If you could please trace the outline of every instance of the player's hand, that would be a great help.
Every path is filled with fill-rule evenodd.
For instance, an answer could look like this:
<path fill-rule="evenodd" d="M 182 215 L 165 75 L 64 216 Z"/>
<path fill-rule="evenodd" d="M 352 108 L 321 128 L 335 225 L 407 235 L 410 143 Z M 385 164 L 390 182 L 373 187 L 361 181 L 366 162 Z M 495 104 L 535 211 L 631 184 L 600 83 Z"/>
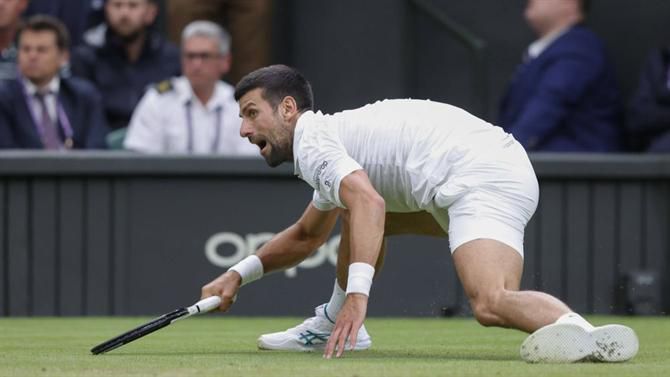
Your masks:
<path fill-rule="evenodd" d="M 330 359 L 336 350 L 336 357 L 341 357 L 345 349 L 346 342 L 348 337 L 352 350 L 355 346 L 358 332 L 364 321 L 366 315 L 368 299 L 367 295 L 356 293 L 348 294 L 342 307 L 337 317 L 335 325 L 327 343 L 324 354 L 325 358 Z"/>
<path fill-rule="evenodd" d="M 223 312 L 227 311 L 234 302 L 241 283 L 241 276 L 235 271 L 228 271 L 201 288 L 201 299 L 202 299 L 212 296 L 219 296 L 221 299 L 221 303 L 218 309 Z"/>

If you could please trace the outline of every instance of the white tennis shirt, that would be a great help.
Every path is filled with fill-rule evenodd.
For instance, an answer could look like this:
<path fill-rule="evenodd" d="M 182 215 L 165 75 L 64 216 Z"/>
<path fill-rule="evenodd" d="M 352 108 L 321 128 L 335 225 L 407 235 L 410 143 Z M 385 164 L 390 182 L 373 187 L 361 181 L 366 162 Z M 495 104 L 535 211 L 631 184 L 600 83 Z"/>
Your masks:
<path fill-rule="evenodd" d="M 480 119 L 457 107 L 441 103 L 424 100 L 399 99 L 380 101 L 357 109 L 344 111 L 330 115 L 308 111 L 302 114 L 297 122 L 294 137 L 294 173 L 315 189 L 313 199 L 316 207 L 323 210 L 344 206 L 339 197 L 339 189 L 342 179 L 356 170 L 363 169 L 367 174 L 374 188 L 384 198 L 387 212 L 412 212 L 429 209 L 438 189 L 450 180 L 455 179 L 482 157 L 490 158 L 515 143 L 513 137 L 497 127 Z"/>

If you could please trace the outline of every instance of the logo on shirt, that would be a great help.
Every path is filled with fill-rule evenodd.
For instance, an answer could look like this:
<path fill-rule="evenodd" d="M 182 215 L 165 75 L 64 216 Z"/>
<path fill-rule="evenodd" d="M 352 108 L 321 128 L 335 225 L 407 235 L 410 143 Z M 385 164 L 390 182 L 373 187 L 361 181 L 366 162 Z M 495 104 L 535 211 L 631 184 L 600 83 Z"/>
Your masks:
<path fill-rule="evenodd" d="M 327 161 L 323 161 L 317 168 L 314 175 L 315 188 L 317 191 L 320 190 L 321 183 L 320 182 L 321 175 L 324 169 L 327 167 L 328 163 Z M 329 181 L 326 180 L 325 185 L 330 188 L 331 185 Z"/>

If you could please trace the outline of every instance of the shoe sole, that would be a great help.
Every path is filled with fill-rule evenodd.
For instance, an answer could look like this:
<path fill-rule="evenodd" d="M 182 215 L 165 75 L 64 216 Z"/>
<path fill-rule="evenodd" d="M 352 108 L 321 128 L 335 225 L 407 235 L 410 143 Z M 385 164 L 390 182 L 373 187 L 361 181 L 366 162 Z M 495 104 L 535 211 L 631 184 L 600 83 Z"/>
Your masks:
<path fill-rule="evenodd" d="M 321 343 L 308 346 L 291 340 L 286 341 L 288 342 L 276 343 L 271 343 L 260 337 L 257 342 L 258 349 L 263 350 L 288 351 L 309 352 L 321 351 L 325 350 L 326 343 Z M 353 351 L 361 351 L 369 349 L 371 347 L 372 343 L 370 339 L 366 341 L 358 341 Z M 349 351 L 352 350 L 348 343 L 347 344 L 344 350 Z"/>
<path fill-rule="evenodd" d="M 542 327 L 527 337 L 520 347 L 520 355 L 523 360 L 530 363 L 570 363 L 575 362 L 590 356 L 595 348 L 595 344 L 592 336 L 578 325 L 567 323 L 556 323 Z"/>
<path fill-rule="evenodd" d="M 630 328 L 626 326 L 613 324 L 615 325 L 609 325 L 597 327 L 590 333 L 594 340 L 595 344 L 595 348 L 591 356 L 595 360 L 603 362 L 621 362 L 629 360 L 637 354 L 639 347 L 639 341 L 634 331 Z"/>

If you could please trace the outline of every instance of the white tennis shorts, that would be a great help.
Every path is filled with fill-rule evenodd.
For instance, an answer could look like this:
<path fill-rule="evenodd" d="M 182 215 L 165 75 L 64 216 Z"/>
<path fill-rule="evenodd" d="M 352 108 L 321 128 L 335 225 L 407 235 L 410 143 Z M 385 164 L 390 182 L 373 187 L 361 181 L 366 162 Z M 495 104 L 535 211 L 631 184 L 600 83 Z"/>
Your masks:
<path fill-rule="evenodd" d="M 524 148 L 516 141 L 512 145 L 485 156 L 478 158 L 466 167 L 461 168 L 458 173 L 438 189 L 434 201 L 434 208 L 430 211 L 444 230 L 448 232 L 450 247 L 452 253 L 460 246 L 467 242 L 477 239 L 494 239 L 512 247 L 523 257 L 524 253 L 523 244 L 525 227 L 535 211 L 538 203 L 539 193 L 538 181 Z"/>

